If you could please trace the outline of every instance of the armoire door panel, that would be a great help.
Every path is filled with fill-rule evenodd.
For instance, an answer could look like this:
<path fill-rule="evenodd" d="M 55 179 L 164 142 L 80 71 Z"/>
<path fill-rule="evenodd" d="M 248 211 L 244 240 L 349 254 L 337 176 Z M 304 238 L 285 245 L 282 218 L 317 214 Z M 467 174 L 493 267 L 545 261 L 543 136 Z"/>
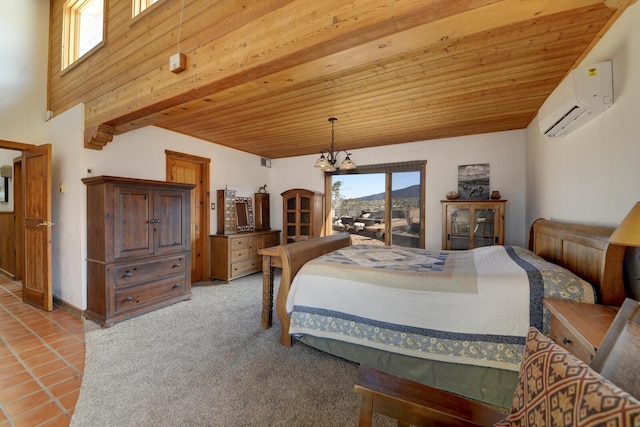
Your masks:
<path fill-rule="evenodd" d="M 124 187 L 115 187 L 115 210 L 118 216 L 122 220 L 114 222 L 114 257 L 119 258 L 130 256 L 144 255 L 153 253 L 153 229 L 154 225 L 153 220 L 152 192 L 150 190 Z"/>

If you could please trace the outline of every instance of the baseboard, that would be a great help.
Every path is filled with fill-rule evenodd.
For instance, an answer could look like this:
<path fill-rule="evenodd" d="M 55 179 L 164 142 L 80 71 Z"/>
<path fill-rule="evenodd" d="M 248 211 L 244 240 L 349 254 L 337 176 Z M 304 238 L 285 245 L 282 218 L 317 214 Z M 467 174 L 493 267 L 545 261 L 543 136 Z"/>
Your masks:
<path fill-rule="evenodd" d="M 57 305 L 78 317 L 83 318 L 84 316 L 84 310 L 81 309 L 65 301 L 58 297 L 54 296 L 53 301 L 54 305 Z"/>
<path fill-rule="evenodd" d="M 7 277 L 8 278 L 12 280 L 15 280 L 15 275 L 1 268 L 0 269 L 0 274 Z"/>

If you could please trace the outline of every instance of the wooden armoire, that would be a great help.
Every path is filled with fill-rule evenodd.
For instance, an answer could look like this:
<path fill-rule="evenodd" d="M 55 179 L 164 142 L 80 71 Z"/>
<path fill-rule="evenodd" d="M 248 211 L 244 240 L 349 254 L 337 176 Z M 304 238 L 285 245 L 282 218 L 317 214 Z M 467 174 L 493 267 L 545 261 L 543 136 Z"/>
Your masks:
<path fill-rule="evenodd" d="M 173 303 L 191 298 L 191 284 L 190 271 L 191 255 L 190 192 L 195 185 L 105 176 L 83 178 L 87 188 L 87 317 L 106 327 L 114 323 Z"/>

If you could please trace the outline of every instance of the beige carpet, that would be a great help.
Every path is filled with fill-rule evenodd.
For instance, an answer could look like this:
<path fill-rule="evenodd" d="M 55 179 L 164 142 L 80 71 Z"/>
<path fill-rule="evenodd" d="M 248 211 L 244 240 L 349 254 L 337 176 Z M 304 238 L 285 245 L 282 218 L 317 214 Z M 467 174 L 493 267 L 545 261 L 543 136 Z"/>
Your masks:
<path fill-rule="evenodd" d="M 291 349 L 278 344 L 279 326 L 264 331 L 260 326 L 262 274 L 255 274 L 235 281 L 230 284 L 205 282 L 193 287 L 193 299 L 121 322 L 103 330 L 91 321 L 85 321 L 86 363 L 82 387 L 71 426 L 357 426 L 358 398 L 353 389 L 358 366 L 296 342 Z"/>

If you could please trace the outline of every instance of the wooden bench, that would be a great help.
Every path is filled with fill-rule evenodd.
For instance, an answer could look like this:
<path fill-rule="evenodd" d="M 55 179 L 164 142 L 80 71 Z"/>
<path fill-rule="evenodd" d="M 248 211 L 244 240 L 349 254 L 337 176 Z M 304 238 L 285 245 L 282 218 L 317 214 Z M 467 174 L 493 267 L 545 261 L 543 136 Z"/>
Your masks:
<path fill-rule="evenodd" d="M 362 364 L 359 369 L 358 376 L 354 389 L 361 396 L 359 426 L 370 426 L 374 412 L 389 416 L 398 420 L 398 426 L 403 427 L 411 425 L 463 426 L 476 425 L 484 426 L 493 424 L 503 419 L 507 415 L 494 410 L 486 405 L 434 388 L 369 367 Z M 477 423 L 469 423 L 472 419 Z"/>

